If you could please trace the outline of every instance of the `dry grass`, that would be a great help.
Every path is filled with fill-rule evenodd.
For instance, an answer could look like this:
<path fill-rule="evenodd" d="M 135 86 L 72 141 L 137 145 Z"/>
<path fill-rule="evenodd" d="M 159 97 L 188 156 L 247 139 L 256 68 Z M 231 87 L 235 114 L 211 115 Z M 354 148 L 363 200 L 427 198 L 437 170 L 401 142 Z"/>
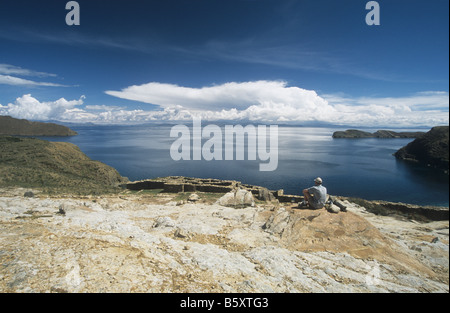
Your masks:
<path fill-rule="evenodd" d="M 31 138 L 25 138 L 0 136 L 0 187 L 6 187 L 13 186 L 29 188 L 39 188 L 50 193 L 55 192 L 68 192 L 82 194 L 95 194 L 109 192 L 113 190 L 121 183 L 125 181 L 116 170 L 100 162 L 91 160 L 76 146 L 70 143 L 52 142 Z"/>

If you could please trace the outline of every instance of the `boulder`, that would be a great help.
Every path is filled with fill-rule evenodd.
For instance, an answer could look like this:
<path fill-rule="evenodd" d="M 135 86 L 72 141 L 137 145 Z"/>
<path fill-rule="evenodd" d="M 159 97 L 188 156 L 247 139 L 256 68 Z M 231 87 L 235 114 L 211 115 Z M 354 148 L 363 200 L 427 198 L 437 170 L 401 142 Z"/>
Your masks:
<path fill-rule="evenodd" d="M 174 234 L 175 237 L 178 238 L 190 238 L 189 232 L 186 230 L 181 228 L 177 228 Z"/>
<path fill-rule="evenodd" d="M 191 194 L 188 198 L 188 201 L 191 202 L 195 202 L 201 199 L 200 198 L 197 194 L 193 193 L 195 194 Z"/>
<path fill-rule="evenodd" d="M 58 214 L 60 214 L 64 215 L 68 212 L 77 210 L 79 206 L 75 204 L 67 202 L 64 202 L 60 204 L 58 210 Z"/>
<path fill-rule="evenodd" d="M 27 197 L 31 198 L 35 196 L 35 195 L 32 191 L 28 191 L 24 193 L 24 197 Z"/>
<path fill-rule="evenodd" d="M 327 209 L 330 213 L 339 213 L 341 210 L 338 206 L 332 203 L 331 203 Z"/>
<path fill-rule="evenodd" d="M 258 200 L 267 201 L 271 201 L 275 199 L 274 195 L 266 188 L 262 187 L 261 186 L 258 190 L 258 197 L 257 195 Z"/>
<path fill-rule="evenodd" d="M 176 223 L 169 217 L 158 217 L 154 225 L 153 226 L 154 228 L 161 227 L 175 227 L 176 225 Z"/>
<path fill-rule="evenodd" d="M 228 207 L 238 208 L 242 208 L 252 206 L 254 206 L 254 198 L 252 192 L 242 189 L 237 189 L 239 190 L 232 191 L 227 193 L 217 200 L 216 203 L 217 204 Z"/>

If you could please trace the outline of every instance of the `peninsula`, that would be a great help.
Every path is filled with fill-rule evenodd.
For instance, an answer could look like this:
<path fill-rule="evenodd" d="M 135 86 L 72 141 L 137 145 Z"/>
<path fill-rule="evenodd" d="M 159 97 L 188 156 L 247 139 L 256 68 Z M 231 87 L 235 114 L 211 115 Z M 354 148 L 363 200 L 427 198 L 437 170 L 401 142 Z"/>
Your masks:
<path fill-rule="evenodd" d="M 18 119 L 8 116 L 0 116 L 0 135 L 23 136 L 49 136 L 47 137 L 59 136 L 64 137 L 77 135 L 77 133 L 69 128 L 64 126 L 52 123 L 34 122 L 23 119 Z"/>
<path fill-rule="evenodd" d="M 55 193 L 64 192 L 89 194 L 104 193 L 111 189 L 118 184 L 126 182 L 126 178 L 121 177 L 115 169 L 101 162 L 92 160 L 87 156 L 74 144 L 63 142 L 51 142 L 34 138 L 25 138 L 0 135 L 0 187 L 14 186 L 19 187 L 38 187 Z"/>
<path fill-rule="evenodd" d="M 429 132 L 418 138 L 396 152 L 394 156 L 399 159 L 403 160 L 416 162 L 424 165 L 442 170 L 448 174 L 449 170 L 449 126 L 438 126 L 432 128 Z"/>

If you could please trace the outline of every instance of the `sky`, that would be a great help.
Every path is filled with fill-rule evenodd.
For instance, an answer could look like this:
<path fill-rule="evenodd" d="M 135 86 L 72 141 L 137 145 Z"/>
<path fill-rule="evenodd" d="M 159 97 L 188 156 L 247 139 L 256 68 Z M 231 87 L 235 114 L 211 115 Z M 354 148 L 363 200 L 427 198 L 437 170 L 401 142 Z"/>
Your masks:
<path fill-rule="evenodd" d="M 188 121 L 195 117 L 211 121 L 249 121 L 255 123 L 314 125 L 342 125 L 379 127 L 429 127 L 449 124 L 449 0 L 378 0 L 380 25 L 367 25 L 365 16 L 376 12 L 363 0 L 111 0 L 79 0 L 80 25 L 66 25 L 66 15 L 72 13 L 65 0 L 0 0 L 0 114 L 32 120 L 106 124 L 129 124 L 156 121 Z"/>

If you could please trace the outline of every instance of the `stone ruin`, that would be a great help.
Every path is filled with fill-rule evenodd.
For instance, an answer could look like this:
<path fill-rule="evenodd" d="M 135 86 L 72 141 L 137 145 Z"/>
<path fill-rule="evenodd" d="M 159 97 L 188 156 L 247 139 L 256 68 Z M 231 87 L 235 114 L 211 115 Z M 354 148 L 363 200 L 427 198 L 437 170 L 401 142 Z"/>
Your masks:
<path fill-rule="evenodd" d="M 124 187 L 129 190 L 151 190 L 160 189 L 164 192 L 169 193 L 196 192 L 225 193 L 239 189 L 244 189 L 250 191 L 256 199 L 266 201 L 278 200 L 280 202 L 298 203 L 304 200 L 303 196 L 291 195 L 285 195 L 282 189 L 275 191 L 270 190 L 264 187 L 243 184 L 239 181 L 229 180 L 209 179 L 195 178 L 176 176 L 172 176 L 168 177 L 137 181 L 128 183 Z"/>
<path fill-rule="evenodd" d="M 158 189 L 165 193 L 202 192 L 217 193 L 221 193 L 225 194 L 234 191 L 243 190 L 250 191 L 255 198 L 261 201 L 273 201 L 278 200 L 279 203 L 283 203 L 298 204 L 304 200 L 304 196 L 292 195 L 285 195 L 282 189 L 274 191 L 264 187 L 244 184 L 238 181 L 230 180 L 208 179 L 184 177 L 180 176 L 172 176 L 168 177 L 130 182 L 121 186 L 124 188 L 137 191 L 142 190 L 154 190 Z M 378 215 L 403 214 L 417 220 L 449 220 L 449 212 L 448 207 L 438 207 L 414 205 L 381 201 L 371 201 L 355 198 L 347 198 L 352 202 L 362 206 L 371 212 Z"/>

